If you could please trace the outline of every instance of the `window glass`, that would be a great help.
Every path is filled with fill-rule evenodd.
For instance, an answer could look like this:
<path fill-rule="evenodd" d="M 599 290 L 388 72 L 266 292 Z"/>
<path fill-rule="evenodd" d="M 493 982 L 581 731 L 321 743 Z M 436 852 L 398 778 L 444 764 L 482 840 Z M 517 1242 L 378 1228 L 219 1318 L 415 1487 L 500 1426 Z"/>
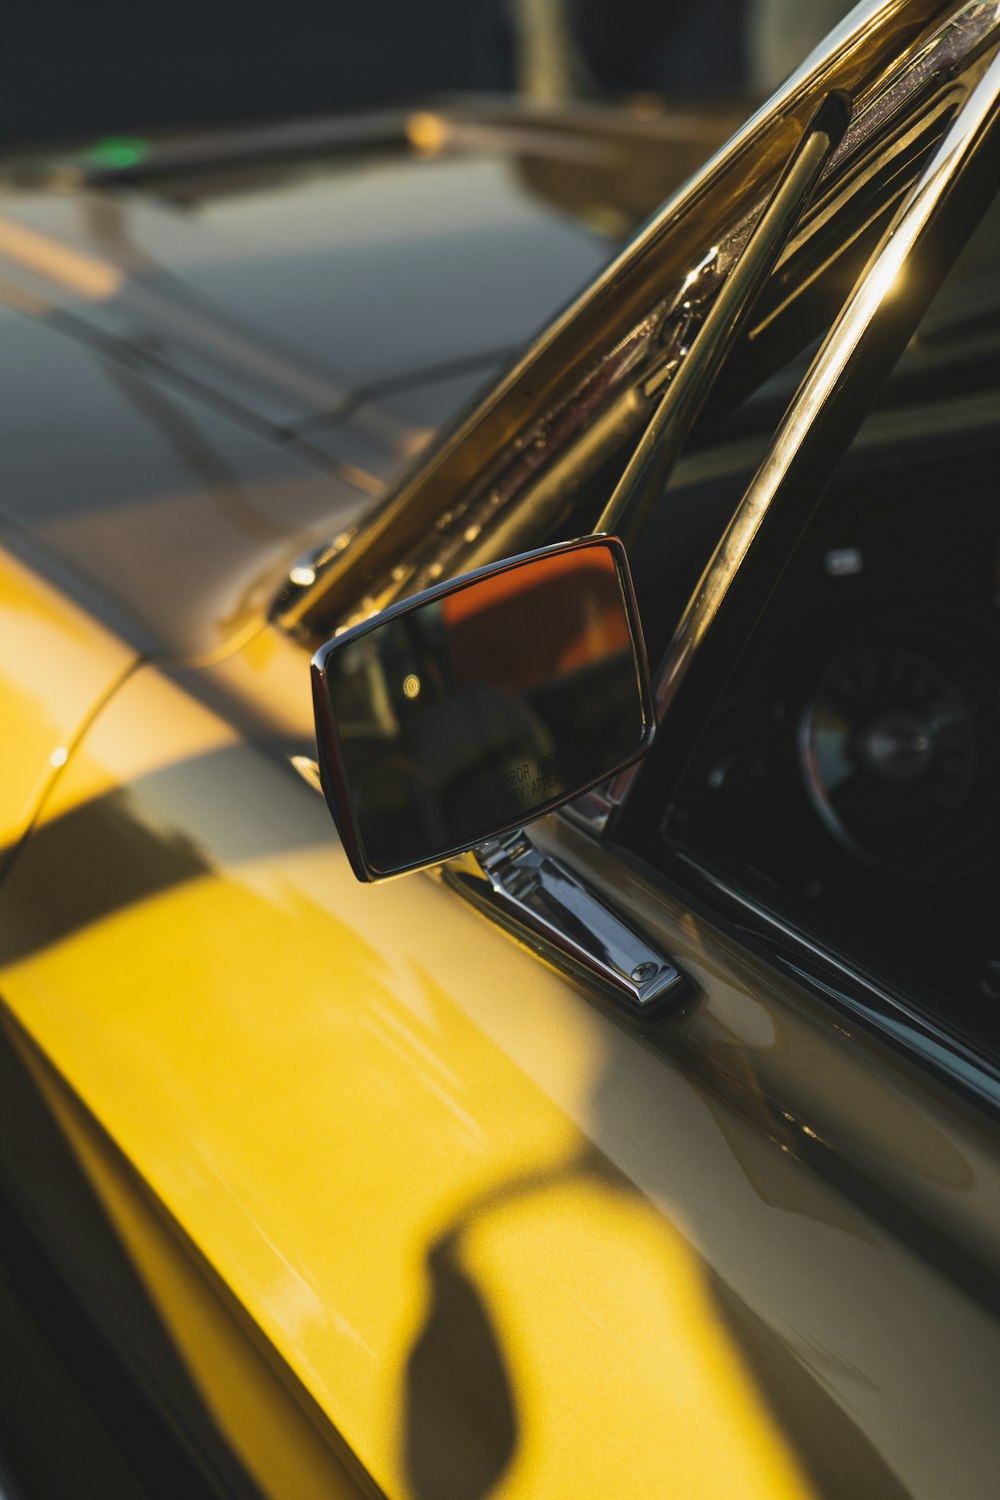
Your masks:
<path fill-rule="evenodd" d="M 865 956 L 935 987 L 958 1015 L 988 1025 L 1000 997 L 1000 518 L 994 476 L 1000 449 L 1000 210 L 988 213 L 926 315 L 846 457 L 832 476 L 825 498 L 769 603 L 691 762 L 665 832 L 663 807 L 652 808 L 662 861 L 678 843 L 749 878 L 794 913 L 802 927 L 822 923 Z M 788 369 L 755 394 L 719 439 L 688 456 L 663 507 L 662 526 L 674 524 L 695 565 L 707 557 L 714 538 L 699 534 L 701 498 L 722 524 L 772 430 L 774 412 L 800 372 Z M 636 794 L 656 800 L 648 781 Z"/>

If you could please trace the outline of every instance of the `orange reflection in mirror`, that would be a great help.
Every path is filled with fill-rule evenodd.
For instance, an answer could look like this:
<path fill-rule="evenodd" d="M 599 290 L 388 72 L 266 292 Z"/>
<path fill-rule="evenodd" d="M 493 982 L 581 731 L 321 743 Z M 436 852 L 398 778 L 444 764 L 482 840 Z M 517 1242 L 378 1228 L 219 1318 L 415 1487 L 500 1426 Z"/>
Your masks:
<path fill-rule="evenodd" d="M 540 559 L 480 581 L 445 598 L 440 608 L 449 631 L 452 665 L 456 687 L 475 681 L 499 686 L 510 681 L 512 661 L 518 663 L 518 681 L 527 688 L 629 648 L 629 633 L 621 585 L 611 552 L 596 547 Z"/>

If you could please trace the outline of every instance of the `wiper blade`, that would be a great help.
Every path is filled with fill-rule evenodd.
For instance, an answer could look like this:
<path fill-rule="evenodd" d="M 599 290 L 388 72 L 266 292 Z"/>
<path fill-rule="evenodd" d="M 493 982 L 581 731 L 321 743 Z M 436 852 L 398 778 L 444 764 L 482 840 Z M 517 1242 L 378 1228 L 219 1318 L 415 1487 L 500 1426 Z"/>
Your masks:
<path fill-rule="evenodd" d="M 828 94 L 808 124 L 740 256 L 716 296 L 683 361 L 679 365 L 641 437 L 595 528 L 597 532 L 615 533 L 628 543 L 635 539 L 662 490 L 727 355 L 736 340 L 757 295 L 774 268 L 829 159 L 847 132 L 852 105 L 848 95 L 838 91 Z"/>

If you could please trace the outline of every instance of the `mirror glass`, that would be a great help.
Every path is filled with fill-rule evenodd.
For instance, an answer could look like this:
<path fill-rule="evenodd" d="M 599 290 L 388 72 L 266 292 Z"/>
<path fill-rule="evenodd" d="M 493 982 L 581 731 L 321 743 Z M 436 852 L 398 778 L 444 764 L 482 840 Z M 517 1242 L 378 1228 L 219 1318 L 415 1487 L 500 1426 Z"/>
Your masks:
<path fill-rule="evenodd" d="M 357 874 L 366 880 L 430 864 L 529 820 L 599 781 L 643 753 L 653 736 L 648 675 L 624 550 L 616 539 L 600 537 L 540 550 L 461 578 L 398 605 L 330 642 L 317 653 L 313 663 L 321 773 L 326 794 Z"/>

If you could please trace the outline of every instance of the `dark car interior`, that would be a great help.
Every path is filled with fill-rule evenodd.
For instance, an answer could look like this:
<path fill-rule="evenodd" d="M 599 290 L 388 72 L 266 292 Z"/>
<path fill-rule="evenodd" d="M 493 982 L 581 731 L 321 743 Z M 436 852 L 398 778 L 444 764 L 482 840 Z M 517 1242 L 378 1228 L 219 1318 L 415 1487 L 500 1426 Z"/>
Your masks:
<path fill-rule="evenodd" d="M 668 877 L 693 861 L 781 912 L 799 932 L 822 931 L 867 969 L 936 996 L 931 1005 L 977 1044 L 995 1051 L 1000 987 L 1000 524 L 995 472 L 1000 450 L 1000 289 L 995 270 L 1000 217 L 994 208 L 968 245 L 844 460 L 832 475 L 813 520 L 784 569 L 671 797 L 658 781 L 656 748 L 633 790 L 624 839 Z M 811 350 L 763 387 L 678 466 L 643 552 L 633 560 L 654 667 L 721 530 L 738 502 L 811 355 Z"/>

